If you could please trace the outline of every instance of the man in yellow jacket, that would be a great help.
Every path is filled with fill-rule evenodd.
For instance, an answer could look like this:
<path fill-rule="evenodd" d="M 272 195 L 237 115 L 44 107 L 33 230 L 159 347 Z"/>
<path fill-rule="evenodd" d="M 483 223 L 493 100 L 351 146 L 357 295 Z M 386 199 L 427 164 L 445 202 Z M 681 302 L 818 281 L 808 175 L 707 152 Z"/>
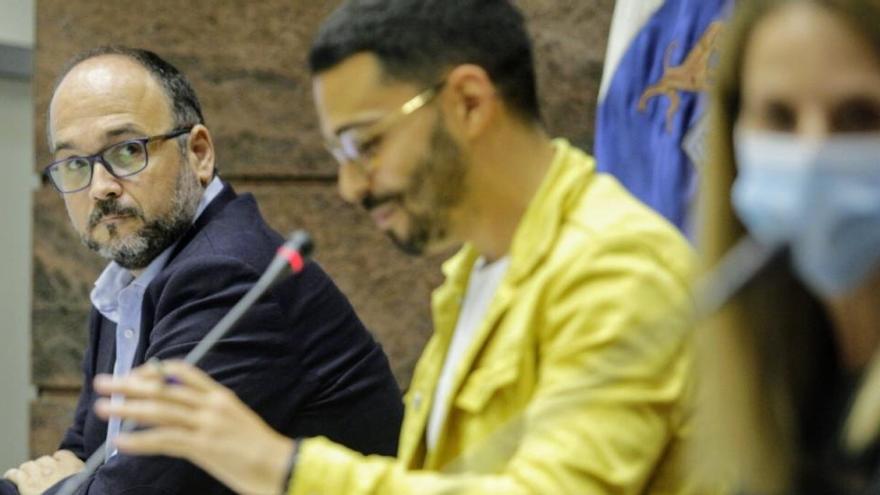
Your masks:
<path fill-rule="evenodd" d="M 444 267 L 446 282 L 433 294 L 434 333 L 419 362 L 405 399 L 406 411 L 397 458 L 365 457 L 323 438 L 287 439 L 272 431 L 234 397 L 197 370 L 178 363 L 166 363 L 163 373 L 173 373 L 179 385 L 165 387 L 159 370 L 145 367 L 126 380 L 98 379 L 95 386 L 104 393 L 125 393 L 125 404 L 99 403 L 100 415 L 118 415 L 158 427 L 117 438 L 120 452 L 173 455 L 190 459 L 239 492 L 309 494 L 695 494 L 685 472 L 683 446 L 689 434 L 692 386 L 689 311 L 690 249 L 672 226 L 630 196 L 613 178 L 597 173 L 592 159 L 563 140 L 550 140 L 540 122 L 530 44 L 521 14 L 506 0 L 348 0 L 324 23 L 310 55 L 317 109 L 328 147 L 340 163 L 339 188 L 345 200 L 366 206 L 378 227 L 404 249 L 415 254 L 455 242 L 464 246 Z"/>

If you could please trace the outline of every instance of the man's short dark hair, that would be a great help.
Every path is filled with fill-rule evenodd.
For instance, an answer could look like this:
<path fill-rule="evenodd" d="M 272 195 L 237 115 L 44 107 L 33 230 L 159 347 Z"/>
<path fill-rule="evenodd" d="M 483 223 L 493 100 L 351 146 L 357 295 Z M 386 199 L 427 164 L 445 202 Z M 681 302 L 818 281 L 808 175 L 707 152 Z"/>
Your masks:
<path fill-rule="evenodd" d="M 486 70 L 505 102 L 518 114 L 528 120 L 541 121 L 531 43 L 522 13 L 507 0 L 347 0 L 323 24 L 313 44 L 309 58 L 310 69 L 315 75 L 332 68 L 357 53 L 370 52 L 378 57 L 386 76 L 399 81 L 414 82 L 427 86 L 437 83 L 447 70 L 462 64 L 475 64 Z"/>
<path fill-rule="evenodd" d="M 174 66 L 153 52 L 142 49 L 116 45 L 109 45 L 95 48 L 79 53 L 69 60 L 57 80 L 55 88 L 74 67 L 87 60 L 106 55 L 117 55 L 126 57 L 138 63 L 148 71 L 160 84 L 170 102 L 175 128 L 183 128 L 205 123 L 200 103 L 193 87 L 184 75 Z"/>

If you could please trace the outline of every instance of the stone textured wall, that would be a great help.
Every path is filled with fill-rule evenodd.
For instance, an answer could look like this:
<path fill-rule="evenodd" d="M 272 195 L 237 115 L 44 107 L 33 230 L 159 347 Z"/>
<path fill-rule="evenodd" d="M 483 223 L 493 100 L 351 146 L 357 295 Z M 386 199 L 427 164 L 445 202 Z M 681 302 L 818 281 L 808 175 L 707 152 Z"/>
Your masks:
<path fill-rule="evenodd" d="M 429 292 L 440 283 L 440 256 L 415 260 L 397 252 L 362 212 L 344 204 L 335 193 L 335 164 L 322 147 L 312 105 L 305 59 L 309 43 L 321 19 L 339 2 L 335 1 L 299 0 L 195 0 L 183 3 L 171 0 L 135 3 L 119 0 L 39 0 L 37 9 L 36 98 L 37 168 L 48 161 L 43 123 L 53 83 L 65 60 L 81 50 L 109 42 L 144 47 L 160 53 L 187 74 L 200 94 L 208 123 L 214 134 L 222 174 L 238 191 L 254 193 L 267 219 L 282 233 L 301 226 L 310 230 L 317 240 L 317 258 L 344 291 L 387 351 L 396 376 L 404 388 L 408 383 L 412 368 L 430 331 Z M 39 394 L 32 408 L 31 446 L 34 456 L 53 451 L 71 416 L 81 382 L 80 363 L 85 340 L 88 294 L 104 263 L 80 245 L 68 222 L 61 198 L 46 186 L 35 196 L 34 225 L 33 381 Z M 595 106 L 613 0 L 521 0 L 535 38 L 540 87 L 546 118 L 553 135 L 565 136 L 586 149 L 591 149 Z"/>

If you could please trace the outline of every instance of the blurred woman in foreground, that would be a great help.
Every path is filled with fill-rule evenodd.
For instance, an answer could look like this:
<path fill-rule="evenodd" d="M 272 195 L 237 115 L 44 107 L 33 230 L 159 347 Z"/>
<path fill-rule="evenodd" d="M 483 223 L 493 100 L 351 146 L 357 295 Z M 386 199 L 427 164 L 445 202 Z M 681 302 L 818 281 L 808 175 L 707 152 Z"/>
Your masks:
<path fill-rule="evenodd" d="M 749 494 L 850 494 L 879 493 L 880 363 L 877 350 L 880 339 L 880 0 L 762 0 L 738 2 L 737 19 L 732 23 L 718 73 L 710 159 L 703 172 L 700 211 L 700 244 L 708 270 L 746 233 L 765 246 L 784 246 L 784 253 L 699 332 L 702 393 L 696 461 L 710 480 L 733 480 L 734 488 Z"/>

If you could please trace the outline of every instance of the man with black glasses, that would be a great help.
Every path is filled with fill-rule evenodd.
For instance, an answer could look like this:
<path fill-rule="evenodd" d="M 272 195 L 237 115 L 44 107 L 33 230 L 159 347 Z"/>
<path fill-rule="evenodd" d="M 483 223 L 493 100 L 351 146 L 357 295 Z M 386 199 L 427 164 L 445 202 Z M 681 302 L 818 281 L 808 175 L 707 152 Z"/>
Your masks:
<path fill-rule="evenodd" d="M 54 161 L 45 168 L 45 176 L 63 197 L 72 224 L 85 245 L 110 261 L 91 293 L 90 336 L 84 362 L 84 384 L 74 421 L 57 452 L 6 472 L 0 493 L 56 493 L 60 481 L 82 469 L 82 461 L 119 434 L 121 423 L 117 417 L 105 422 L 94 415 L 92 380 L 98 372 L 121 376 L 150 359 L 181 357 L 250 289 L 270 262 L 283 239 L 265 224 L 251 195 L 238 195 L 216 175 L 213 143 L 193 88 L 175 68 L 151 52 L 109 46 L 78 56 L 63 73 L 50 104 L 48 138 Z M 364 453 L 394 454 L 402 412 L 400 393 L 382 350 L 362 325 L 346 299 L 315 263 L 308 263 L 299 277 L 282 283 L 259 302 L 201 363 L 206 372 L 229 388 L 271 426 L 290 436 L 326 435 Z M 110 447 L 105 454 L 105 462 L 78 493 L 99 494 L 218 494 L 231 492 L 191 463 L 168 458 L 127 456 Z"/>

